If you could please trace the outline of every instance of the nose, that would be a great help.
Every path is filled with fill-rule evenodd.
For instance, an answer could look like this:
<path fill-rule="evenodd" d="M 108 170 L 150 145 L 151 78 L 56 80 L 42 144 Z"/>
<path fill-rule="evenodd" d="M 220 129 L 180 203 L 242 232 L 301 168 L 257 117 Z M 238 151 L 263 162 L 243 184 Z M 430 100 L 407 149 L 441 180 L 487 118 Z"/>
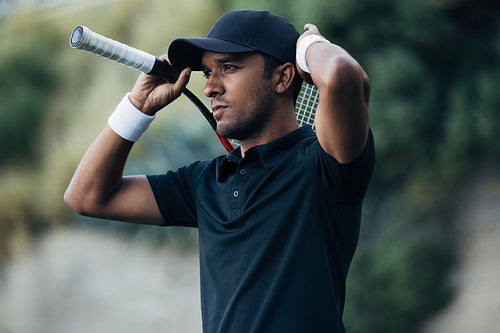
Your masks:
<path fill-rule="evenodd" d="M 210 98 L 211 98 L 224 93 L 224 90 L 223 85 L 219 78 L 217 77 L 215 73 L 212 73 L 208 78 L 204 90 L 204 95 Z"/>

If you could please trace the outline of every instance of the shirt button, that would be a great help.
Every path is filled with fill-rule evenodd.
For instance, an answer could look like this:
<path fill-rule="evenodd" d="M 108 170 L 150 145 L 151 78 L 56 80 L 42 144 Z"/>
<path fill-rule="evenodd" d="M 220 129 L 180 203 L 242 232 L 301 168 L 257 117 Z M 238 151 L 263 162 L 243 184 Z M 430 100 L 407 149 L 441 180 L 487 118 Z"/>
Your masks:
<path fill-rule="evenodd" d="M 240 191 L 236 190 L 233 192 L 233 195 L 236 199 L 239 195 L 239 192 Z"/>
<path fill-rule="evenodd" d="M 239 173 L 241 174 L 239 175 L 244 175 L 248 172 L 247 171 L 246 169 L 241 169 Z"/>

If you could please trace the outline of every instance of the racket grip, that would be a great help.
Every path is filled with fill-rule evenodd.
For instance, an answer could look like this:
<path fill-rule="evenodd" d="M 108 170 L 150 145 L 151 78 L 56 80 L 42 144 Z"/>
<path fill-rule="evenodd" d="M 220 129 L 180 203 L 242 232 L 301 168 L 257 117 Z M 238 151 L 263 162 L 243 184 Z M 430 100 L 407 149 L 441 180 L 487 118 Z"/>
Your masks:
<path fill-rule="evenodd" d="M 84 26 L 77 26 L 73 31 L 70 40 L 71 47 L 87 51 L 103 57 L 148 74 L 157 75 L 165 75 L 167 72 L 167 63 L 163 60 L 155 56 L 148 53 L 103 36 L 92 31 L 88 28 Z"/>

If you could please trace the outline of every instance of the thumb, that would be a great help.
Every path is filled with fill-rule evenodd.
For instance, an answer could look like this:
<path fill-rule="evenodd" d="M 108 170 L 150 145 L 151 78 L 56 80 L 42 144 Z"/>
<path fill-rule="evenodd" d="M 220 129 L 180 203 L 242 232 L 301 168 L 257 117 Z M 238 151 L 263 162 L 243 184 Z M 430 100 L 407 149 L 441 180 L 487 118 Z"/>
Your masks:
<path fill-rule="evenodd" d="M 192 72 L 192 68 L 187 67 L 183 69 L 174 85 L 173 86 L 173 92 L 175 96 L 179 96 L 188 83 Z"/>

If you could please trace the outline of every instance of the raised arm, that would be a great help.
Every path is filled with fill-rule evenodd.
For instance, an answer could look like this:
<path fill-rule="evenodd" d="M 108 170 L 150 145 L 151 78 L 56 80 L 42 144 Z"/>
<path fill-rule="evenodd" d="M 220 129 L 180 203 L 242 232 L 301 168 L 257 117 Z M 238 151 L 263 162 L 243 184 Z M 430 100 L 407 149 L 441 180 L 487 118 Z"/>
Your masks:
<path fill-rule="evenodd" d="M 163 220 L 146 176 L 133 176 L 123 177 L 123 170 L 127 159 L 133 145 L 132 141 L 126 140 L 107 125 L 91 145 L 82 159 L 65 193 L 64 198 L 67 205 L 78 213 L 83 215 L 136 223 L 159 224 Z M 151 116 L 178 97 L 189 80 L 190 69 L 185 69 L 180 74 L 176 84 L 170 84 L 160 78 L 144 74 L 140 75 L 126 103 L 130 103 L 144 113 Z"/>
<path fill-rule="evenodd" d="M 332 43 L 324 42 L 318 42 L 310 45 L 306 53 L 306 62 L 310 72 L 310 76 L 299 67 L 298 72 L 306 81 L 313 82 L 319 89 L 319 102 L 316 113 L 315 125 L 318 139 L 323 149 L 340 163 L 348 163 L 356 159 L 364 149 L 368 135 L 369 125 L 369 107 L 370 85 L 369 78 L 358 62 L 341 47 Z M 317 27 L 308 23 L 305 27 L 306 32 L 299 38 L 298 45 L 308 35 L 321 35 Z"/>

